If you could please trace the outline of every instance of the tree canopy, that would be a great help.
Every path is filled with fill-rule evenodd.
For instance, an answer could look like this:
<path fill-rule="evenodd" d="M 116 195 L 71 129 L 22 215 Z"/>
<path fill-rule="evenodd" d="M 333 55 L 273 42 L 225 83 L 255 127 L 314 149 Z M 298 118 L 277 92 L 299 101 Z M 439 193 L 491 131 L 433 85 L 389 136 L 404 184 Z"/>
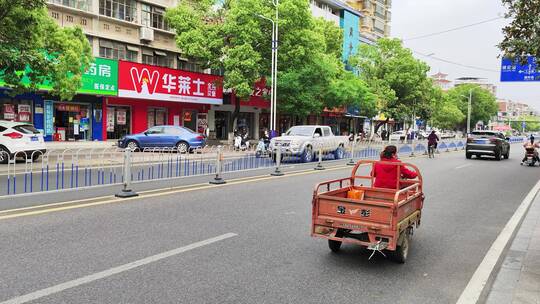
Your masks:
<path fill-rule="evenodd" d="M 256 15 L 273 19 L 274 11 L 271 1 L 257 0 L 238 0 L 220 1 L 206 0 L 198 1 L 183 1 L 176 7 L 168 10 L 166 16 L 169 23 L 177 32 L 176 44 L 188 58 L 201 63 L 204 67 L 224 70 L 224 89 L 231 89 L 241 98 L 248 98 L 252 91 L 255 82 L 262 78 L 271 79 L 271 47 L 272 27 L 270 22 Z M 371 106 L 369 90 L 364 82 L 354 80 L 344 67 L 340 60 L 342 47 L 342 30 L 333 23 L 315 18 L 311 14 L 308 1 L 281 0 L 279 7 L 279 37 L 277 97 L 279 110 L 292 114 L 303 116 L 313 113 L 320 113 L 324 107 L 333 107 L 347 105 Z M 338 84 L 356 85 L 361 86 L 350 92 L 336 90 Z"/>
<path fill-rule="evenodd" d="M 464 84 L 453 88 L 447 93 L 452 103 L 456 105 L 464 115 L 467 115 L 468 109 L 468 99 L 470 92 L 472 92 L 471 107 L 471 127 L 472 129 L 477 122 L 482 121 L 485 125 L 495 115 L 496 115 L 498 107 L 496 101 L 496 97 L 489 91 L 475 84 Z M 461 126 L 466 126 L 466 120 L 462 120 Z"/>
<path fill-rule="evenodd" d="M 84 71 L 93 59 L 90 45 L 86 37 L 79 27 L 61 28 L 48 16 L 44 0 L 0 0 L 0 76 L 8 87 L 13 88 L 13 93 L 20 93 L 34 91 L 38 89 L 39 84 L 46 82 L 51 83 L 53 87 L 52 94 L 64 99 L 71 99 L 82 84 L 81 79 Z"/>
<path fill-rule="evenodd" d="M 525 131 L 527 132 L 531 132 L 540 131 L 540 117 L 528 115 L 523 115 L 521 116 L 520 116 L 515 120 L 511 122 L 511 127 L 516 130 L 522 131 L 522 123 L 525 122 Z"/>
<path fill-rule="evenodd" d="M 509 9 L 505 17 L 512 19 L 511 23 L 503 28 L 504 39 L 499 45 L 505 57 L 518 59 L 522 62 L 526 62 L 527 55 L 531 55 L 540 58 L 540 27 L 538 23 L 540 14 L 540 0 L 502 0 L 502 3 Z"/>
<path fill-rule="evenodd" d="M 362 44 L 356 57 L 351 62 L 358 69 L 360 76 L 372 89 L 377 99 L 378 110 L 388 116 L 398 120 L 411 121 L 413 114 L 424 118 L 428 118 L 436 93 L 433 89 L 433 82 L 426 76 L 430 68 L 427 64 L 413 57 L 412 52 L 402 46 L 402 42 L 398 39 L 383 38 L 378 40 L 375 45 Z"/>

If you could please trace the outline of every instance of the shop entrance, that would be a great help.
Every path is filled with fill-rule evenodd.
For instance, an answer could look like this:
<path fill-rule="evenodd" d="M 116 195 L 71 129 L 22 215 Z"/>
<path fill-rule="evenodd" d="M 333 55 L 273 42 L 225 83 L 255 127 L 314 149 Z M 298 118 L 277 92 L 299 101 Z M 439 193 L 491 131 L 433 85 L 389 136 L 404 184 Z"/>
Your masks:
<path fill-rule="evenodd" d="M 216 111 L 215 114 L 215 125 L 216 139 L 221 140 L 228 140 L 228 127 L 230 116 L 230 112 L 220 111 Z"/>
<path fill-rule="evenodd" d="M 72 104 L 56 103 L 54 109 L 54 128 L 56 135 L 56 140 L 64 141 L 69 140 L 84 140 L 90 137 L 90 128 L 89 105 L 83 104 Z"/>
<path fill-rule="evenodd" d="M 130 129 L 131 121 L 131 109 L 128 107 L 112 106 L 107 108 L 107 139 L 119 139 L 126 135 L 131 133 L 131 127 Z"/>

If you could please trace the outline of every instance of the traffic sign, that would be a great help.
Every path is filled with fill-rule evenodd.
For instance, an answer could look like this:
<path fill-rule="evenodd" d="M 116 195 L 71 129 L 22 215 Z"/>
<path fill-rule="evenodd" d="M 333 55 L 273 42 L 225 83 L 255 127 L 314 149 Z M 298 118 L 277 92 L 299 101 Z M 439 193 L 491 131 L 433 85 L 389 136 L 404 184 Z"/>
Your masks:
<path fill-rule="evenodd" d="M 523 65 L 515 61 L 505 58 L 502 59 L 501 74 L 501 82 L 529 82 L 540 81 L 540 72 L 537 68 L 537 61 L 535 57 L 529 56 L 527 64 Z"/>

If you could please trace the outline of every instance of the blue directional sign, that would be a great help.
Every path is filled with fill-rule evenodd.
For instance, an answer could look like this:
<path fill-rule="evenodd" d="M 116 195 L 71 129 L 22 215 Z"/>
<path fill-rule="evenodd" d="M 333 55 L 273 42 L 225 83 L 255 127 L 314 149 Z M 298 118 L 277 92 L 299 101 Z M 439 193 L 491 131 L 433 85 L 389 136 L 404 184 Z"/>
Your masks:
<path fill-rule="evenodd" d="M 540 81 L 540 71 L 537 70 L 537 62 L 536 58 L 532 57 L 528 57 L 528 64 L 522 65 L 515 61 L 512 61 L 509 59 L 504 58 L 502 61 L 501 72 L 501 82 L 529 82 Z"/>

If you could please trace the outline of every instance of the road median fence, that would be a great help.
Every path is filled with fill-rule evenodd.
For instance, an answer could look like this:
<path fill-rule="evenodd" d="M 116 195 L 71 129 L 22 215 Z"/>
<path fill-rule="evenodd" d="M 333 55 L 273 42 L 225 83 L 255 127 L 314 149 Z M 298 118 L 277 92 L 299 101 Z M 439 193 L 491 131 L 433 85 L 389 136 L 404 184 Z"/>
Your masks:
<path fill-rule="evenodd" d="M 214 184 L 224 183 L 222 174 L 267 168 L 272 175 L 283 175 L 281 169 L 304 163 L 313 163 L 313 169 L 324 170 L 325 165 L 333 161 L 348 160 L 348 164 L 353 164 L 360 159 L 378 159 L 380 153 L 388 143 L 380 141 L 355 141 L 343 144 L 336 149 L 314 144 L 299 151 L 284 145 L 276 145 L 273 150 L 259 151 L 254 149 L 238 150 L 231 146 L 208 146 L 196 149 L 188 153 L 178 153 L 176 149 L 166 148 L 148 148 L 132 151 L 116 148 L 92 148 L 49 150 L 45 153 L 35 152 L 31 155 L 20 153 L 13 155 L 2 155 L 8 164 L 0 164 L 0 197 L 51 191 L 60 191 L 90 187 L 118 185 L 119 187 L 141 182 L 208 175 L 215 177 L 209 181 Z M 419 156 L 427 154 L 427 141 L 415 141 L 408 143 L 396 143 L 400 157 Z M 439 142 L 438 153 L 462 150 L 465 148 L 466 139 L 452 139 Z M 523 142 L 524 138 L 512 138 L 510 142 Z"/>

